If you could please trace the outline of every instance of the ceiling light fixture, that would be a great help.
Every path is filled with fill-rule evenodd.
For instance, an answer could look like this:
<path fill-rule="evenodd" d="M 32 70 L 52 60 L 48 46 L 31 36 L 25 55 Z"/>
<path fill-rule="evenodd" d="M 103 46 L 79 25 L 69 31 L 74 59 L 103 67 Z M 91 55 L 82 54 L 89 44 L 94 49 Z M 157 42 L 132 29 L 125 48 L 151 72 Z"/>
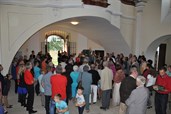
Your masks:
<path fill-rule="evenodd" d="M 71 24 L 74 25 L 78 25 L 80 23 L 77 21 L 71 21 Z"/>

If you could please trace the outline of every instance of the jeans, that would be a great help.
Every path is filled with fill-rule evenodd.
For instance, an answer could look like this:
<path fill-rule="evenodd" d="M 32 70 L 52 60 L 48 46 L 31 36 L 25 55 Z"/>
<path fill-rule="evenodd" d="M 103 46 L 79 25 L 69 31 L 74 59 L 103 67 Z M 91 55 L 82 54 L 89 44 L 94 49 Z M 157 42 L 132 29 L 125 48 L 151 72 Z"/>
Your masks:
<path fill-rule="evenodd" d="M 49 114 L 49 110 L 50 106 L 49 107 L 51 96 L 49 96 L 45 95 L 45 104 L 46 114 Z"/>
<path fill-rule="evenodd" d="M 166 113 L 167 109 L 168 97 L 168 94 L 161 94 L 156 92 L 155 97 L 155 108 L 156 114 L 168 114 Z"/>
<path fill-rule="evenodd" d="M 55 107 L 55 103 L 56 104 L 54 100 L 51 99 L 50 102 L 50 114 L 55 114 L 55 109 L 56 111 Z"/>
<path fill-rule="evenodd" d="M 79 114 L 83 114 L 84 109 L 84 105 L 83 107 L 78 107 L 78 110 Z"/>

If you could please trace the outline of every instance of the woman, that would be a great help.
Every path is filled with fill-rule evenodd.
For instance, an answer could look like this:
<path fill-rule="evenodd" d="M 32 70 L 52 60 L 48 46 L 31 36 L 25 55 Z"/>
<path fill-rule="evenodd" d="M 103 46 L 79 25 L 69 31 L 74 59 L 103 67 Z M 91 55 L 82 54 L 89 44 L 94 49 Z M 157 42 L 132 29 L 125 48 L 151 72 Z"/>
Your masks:
<path fill-rule="evenodd" d="M 79 74 L 80 74 L 78 71 L 78 67 L 79 66 L 75 65 L 74 64 L 73 69 L 75 71 L 71 72 L 70 77 L 72 78 L 73 82 L 71 86 L 72 88 L 72 98 L 75 98 L 76 96 L 76 89 L 78 85 L 78 82 L 77 82 Z"/>
<path fill-rule="evenodd" d="M 26 96 L 27 92 L 26 85 L 24 79 L 25 65 L 21 65 L 20 64 L 19 69 L 17 77 L 18 76 L 17 80 L 18 78 L 18 90 L 19 100 L 21 104 L 21 106 L 27 107 L 26 106 Z"/>
<path fill-rule="evenodd" d="M 128 107 L 127 110 L 127 114 L 146 114 L 147 104 L 148 99 L 149 95 L 149 93 L 148 89 L 144 87 L 145 82 L 146 84 L 146 79 L 142 76 L 138 76 L 136 80 L 137 89 L 136 87 L 135 91 L 134 89 L 128 99 L 125 101 L 127 102 L 125 102 Z"/>
<path fill-rule="evenodd" d="M 121 65 L 117 64 L 116 67 L 116 73 L 113 80 L 114 82 L 113 98 L 113 104 L 114 106 L 118 106 L 120 103 L 120 96 L 119 91 L 122 80 L 125 78 L 125 74 L 123 70 L 122 69 Z"/>

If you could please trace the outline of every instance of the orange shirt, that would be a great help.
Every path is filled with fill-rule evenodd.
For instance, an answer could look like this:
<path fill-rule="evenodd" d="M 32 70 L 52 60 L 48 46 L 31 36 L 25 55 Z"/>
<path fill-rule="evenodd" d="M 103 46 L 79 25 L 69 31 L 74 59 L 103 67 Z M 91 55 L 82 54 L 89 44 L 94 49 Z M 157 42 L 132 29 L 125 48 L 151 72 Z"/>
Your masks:
<path fill-rule="evenodd" d="M 52 93 L 52 97 L 53 99 L 56 94 L 61 94 L 62 97 L 60 98 L 63 100 L 67 99 L 66 98 L 66 92 L 67 80 L 66 76 L 64 76 L 60 74 L 57 74 L 52 76 L 50 82 L 51 80 L 51 87 Z"/>
<path fill-rule="evenodd" d="M 43 71 L 46 73 L 46 61 L 42 61 L 41 66 Z"/>
<path fill-rule="evenodd" d="M 24 79 L 26 84 L 28 85 L 32 85 L 34 82 L 34 78 L 32 74 L 29 70 L 26 70 L 24 73 Z"/>

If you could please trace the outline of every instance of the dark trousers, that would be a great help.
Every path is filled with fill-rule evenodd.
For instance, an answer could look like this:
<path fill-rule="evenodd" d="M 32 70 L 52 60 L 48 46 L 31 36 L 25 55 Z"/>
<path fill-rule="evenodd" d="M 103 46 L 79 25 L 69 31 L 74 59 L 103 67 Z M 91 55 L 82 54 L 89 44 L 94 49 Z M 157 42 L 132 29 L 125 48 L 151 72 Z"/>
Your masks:
<path fill-rule="evenodd" d="M 49 112 L 50 105 L 49 107 L 51 96 L 49 96 L 45 95 L 45 104 L 46 114 L 49 114 L 50 110 Z"/>
<path fill-rule="evenodd" d="M 156 114 L 168 114 L 166 113 L 167 109 L 168 97 L 168 94 L 161 94 L 156 92 L 155 97 L 155 108 Z"/>
<path fill-rule="evenodd" d="M 19 94 L 19 100 L 22 106 L 26 105 L 26 95 L 28 94 Z"/>
<path fill-rule="evenodd" d="M 111 90 L 105 90 L 103 91 L 102 92 L 102 106 L 103 108 L 107 108 L 108 110 L 110 103 L 110 98 Z"/>
<path fill-rule="evenodd" d="M 83 114 L 84 109 L 84 105 L 83 107 L 78 107 L 78 110 L 79 114 Z"/>
<path fill-rule="evenodd" d="M 27 85 L 28 96 L 27 101 L 27 110 L 29 111 L 33 110 L 34 96 L 34 85 Z"/>
<path fill-rule="evenodd" d="M 40 88 L 39 90 L 40 86 L 38 80 L 35 86 L 35 90 L 37 97 L 40 93 Z"/>
<path fill-rule="evenodd" d="M 15 84 L 15 92 L 17 95 L 18 84 L 17 79 L 14 80 Z"/>

